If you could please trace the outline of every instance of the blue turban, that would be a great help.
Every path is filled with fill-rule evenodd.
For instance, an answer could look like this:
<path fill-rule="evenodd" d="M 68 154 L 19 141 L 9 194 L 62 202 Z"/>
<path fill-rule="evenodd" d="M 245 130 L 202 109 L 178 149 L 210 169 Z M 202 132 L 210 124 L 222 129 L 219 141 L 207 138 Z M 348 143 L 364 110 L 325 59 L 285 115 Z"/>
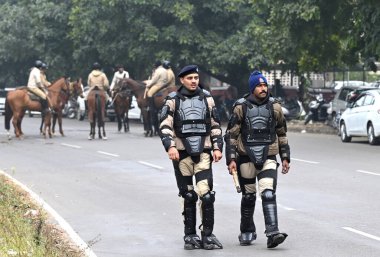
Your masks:
<path fill-rule="evenodd" d="M 256 70 L 252 72 L 249 78 L 249 85 L 250 93 L 252 93 L 259 84 L 263 83 L 267 84 L 267 79 L 262 75 L 263 74 L 259 71 Z"/>

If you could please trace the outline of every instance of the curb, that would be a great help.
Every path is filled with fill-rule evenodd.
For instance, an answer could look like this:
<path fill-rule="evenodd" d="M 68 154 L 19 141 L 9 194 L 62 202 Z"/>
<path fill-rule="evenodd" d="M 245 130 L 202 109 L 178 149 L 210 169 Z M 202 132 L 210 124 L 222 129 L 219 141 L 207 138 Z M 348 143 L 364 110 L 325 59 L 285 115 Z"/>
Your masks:
<path fill-rule="evenodd" d="M 48 213 L 58 224 L 67 234 L 71 240 L 75 243 L 80 250 L 84 252 L 86 257 L 97 257 L 96 255 L 84 241 L 80 237 L 73 229 L 66 220 L 65 220 L 49 205 L 40 197 L 26 186 L 10 175 L 2 170 L 0 170 L 0 175 L 4 176 L 10 180 L 28 194 L 31 199 L 32 199 Z"/>

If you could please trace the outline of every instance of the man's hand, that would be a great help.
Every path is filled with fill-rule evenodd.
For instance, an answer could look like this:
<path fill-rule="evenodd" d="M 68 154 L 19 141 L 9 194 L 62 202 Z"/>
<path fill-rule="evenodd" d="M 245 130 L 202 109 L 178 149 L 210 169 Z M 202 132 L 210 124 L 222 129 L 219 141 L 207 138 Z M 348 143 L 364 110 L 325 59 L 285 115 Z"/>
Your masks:
<path fill-rule="evenodd" d="M 179 161 L 179 154 L 178 150 L 174 147 L 172 147 L 174 146 L 170 147 L 168 151 L 169 159 L 172 160 Z"/>
<path fill-rule="evenodd" d="M 282 172 L 283 174 L 287 174 L 290 168 L 290 165 L 288 161 L 287 160 L 283 160 L 282 163 Z"/>
<path fill-rule="evenodd" d="M 215 162 L 218 162 L 222 157 L 222 152 L 219 150 L 214 150 L 213 153 L 213 158 Z"/>
<path fill-rule="evenodd" d="M 230 165 L 229 163 L 228 168 L 229 174 L 233 175 L 232 174 L 232 172 L 237 170 L 237 166 L 235 160 L 231 160 Z"/>

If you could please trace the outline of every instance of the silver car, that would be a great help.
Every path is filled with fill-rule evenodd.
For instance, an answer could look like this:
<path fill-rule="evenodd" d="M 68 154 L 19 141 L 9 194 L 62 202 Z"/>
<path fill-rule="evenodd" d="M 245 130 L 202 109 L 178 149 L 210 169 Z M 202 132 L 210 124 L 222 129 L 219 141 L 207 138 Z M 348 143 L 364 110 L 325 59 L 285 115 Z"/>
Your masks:
<path fill-rule="evenodd" d="M 349 104 L 347 108 L 343 113 L 339 122 L 340 134 L 342 142 L 351 142 L 352 137 L 363 136 L 368 136 L 368 141 L 371 145 L 380 144 L 380 89 L 373 89 L 371 90 L 365 91 L 353 102 Z"/>

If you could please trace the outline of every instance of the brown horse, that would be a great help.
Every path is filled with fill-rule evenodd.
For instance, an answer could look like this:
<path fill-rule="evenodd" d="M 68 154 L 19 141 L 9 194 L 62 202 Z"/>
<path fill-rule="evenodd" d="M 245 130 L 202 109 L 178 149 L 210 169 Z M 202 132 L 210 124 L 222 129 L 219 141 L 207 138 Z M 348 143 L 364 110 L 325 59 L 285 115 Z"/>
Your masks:
<path fill-rule="evenodd" d="M 25 110 L 38 111 L 42 111 L 41 104 L 39 99 L 33 100 L 31 98 L 26 87 L 20 87 L 8 93 L 6 98 L 5 109 L 5 128 L 7 131 L 9 139 L 11 134 L 9 132 L 11 119 L 14 127 L 14 132 L 17 138 L 22 138 L 24 134 L 23 133 L 21 127 L 22 120 L 25 114 Z M 63 77 L 54 82 L 48 89 L 48 94 L 50 102 L 55 109 L 60 103 L 59 97 L 62 91 L 68 91 L 69 85 L 69 80 Z M 49 120 L 44 120 L 47 121 L 46 127 L 43 131 L 48 131 L 49 137 L 51 137 L 50 124 Z"/>
<path fill-rule="evenodd" d="M 95 138 L 95 129 L 96 123 L 98 126 L 98 135 L 99 139 L 102 139 L 107 140 L 105 129 L 105 118 L 106 96 L 106 92 L 102 90 L 101 90 L 97 87 L 96 87 L 92 90 L 91 90 L 87 97 L 88 109 L 88 117 L 90 124 L 90 133 L 88 139 L 91 140 Z"/>
<path fill-rule="evenodd" d="M 128 115 L 130 103 L 132 99 L 131 98 L 131 90 L 127 88 L 126 82 L 124 80 L 120 80 L 117 84 L 116 86 L 118 89 L 113 101 L 114 103 L 114 108 L 118 124 L 118 131 L 120 132 L 122 128 L 123 126 L 124 128 L 124 132 L 129 132 L 129 122 Z"/>
<path fill-rule="evenodd" d="M 68 91 L 62 91 L 60 92 L 59 101 L 58 105 L 54 107 L 54 111 L 52 114 L 53 119 L 52 124 L 52 128 L 51 130 L 54 135 L 55 131 L 55 127 L 57 120 L 59 127 L 59 131 L 62 136 L 64 136 L 64 133 L 62 127 L 62 120 L 63 110 L 68 102 L 68 100 L 72 97 L 76 99 L 79 95 L 82 99 L 84 96 L 83 97 L 82 79 L 80 78 L 73 82 L 70 82 Z M 41 127 L 42 129 L 42 125 L 41 123 Z"/>
<path fill-rule="evenodd" d="M 136 98 L 138 106 L 141 110 L 143 121 L 144 126 L 145 136 L 152 136 L 157 134 L 159 129 L 158 128 L 158 112 L 161 108 L 164 103 L 164 100 L 169 93 L 177 90 L 177 87 L 175 86 L 168 87 L 163 89 L 154 95 L 154 100 L 155 110 L 148 110 L 149 105 L 148 100 L 145 96 L 146 83 L 134 80 L 129 78 L 124 78 L 127 85 L 132 91 Z"/>

